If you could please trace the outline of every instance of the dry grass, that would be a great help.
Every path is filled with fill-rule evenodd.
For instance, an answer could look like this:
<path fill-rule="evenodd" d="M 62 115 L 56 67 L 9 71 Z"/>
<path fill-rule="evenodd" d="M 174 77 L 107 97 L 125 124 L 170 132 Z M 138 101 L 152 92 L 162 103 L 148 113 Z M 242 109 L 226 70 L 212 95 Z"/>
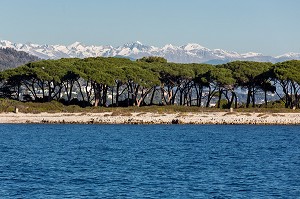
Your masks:
<path fill-rule="evenodd" d="M 263 117 L 267 115 L 265 113 L 261 113 L 256 116 L 258 117 Z"/>
<path fill-rule="evenodd" d="M 231 115 L 237 115 L 237 113 L 235 112 L 228 112 L 226 113 L 222 116 Z"/>
<path fill-rule="evenodd" d="M 245 116 L 252 116 L 252 114 L 250 113 L 243 113 L 240 115 Z"/>
<path fill-rule="evenodd" d="M 141 116 L 146 114 L 146 112 L 142 112 L 140 113 L 139 113 L 135 116 Z"/>
<path fill-rule="evenodd" d="M 111 113 L 111 116 L 132 116 L 132 113 L 128 112 L 125 112 L 115 111 Z"/>
<path fill-rule="evenodd" d="M 184 117 L 189 115 L 189 113 L 185 112 L 179 112 L 177 117 Z"/>

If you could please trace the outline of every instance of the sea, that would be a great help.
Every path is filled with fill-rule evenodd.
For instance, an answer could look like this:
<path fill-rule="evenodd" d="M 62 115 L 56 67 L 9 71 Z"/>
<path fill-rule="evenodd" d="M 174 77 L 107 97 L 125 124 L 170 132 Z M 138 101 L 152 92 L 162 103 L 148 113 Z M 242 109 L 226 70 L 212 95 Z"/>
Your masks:
<path fill-rule="evenodd" d="M 0 198 L 136 198 L 170 198 L 174 199 L 199 198 L 300 198 L 300 126 L 289 126 L 271 125 L 267 126 L 243 125 L 86 125 L 64 124 L 0 124 Z"/>

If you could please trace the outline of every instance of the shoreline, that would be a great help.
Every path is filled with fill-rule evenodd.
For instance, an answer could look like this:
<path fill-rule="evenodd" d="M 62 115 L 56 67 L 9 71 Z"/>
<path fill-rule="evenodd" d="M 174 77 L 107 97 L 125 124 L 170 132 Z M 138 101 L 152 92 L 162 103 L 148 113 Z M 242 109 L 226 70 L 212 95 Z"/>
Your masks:
<path fill-rule="evenodd" d="M 237 125 L 241 124 L 258 125 L 300 125 L 300 113 L 262 113 L 230 112 L 199 112 L 195 113 L 193 112 L 185 113 L 181 112 L 177 113 L 163 113 L 141 112 L 135 112 L 122 114 L 122 113 L 107 112 L 97 113 L 20 113 L 14 113 L 11 112 L 7 113 L 0 113 L 0 124 L 22 124 L 26 123 L 33 124 L 204 124 Z"/>

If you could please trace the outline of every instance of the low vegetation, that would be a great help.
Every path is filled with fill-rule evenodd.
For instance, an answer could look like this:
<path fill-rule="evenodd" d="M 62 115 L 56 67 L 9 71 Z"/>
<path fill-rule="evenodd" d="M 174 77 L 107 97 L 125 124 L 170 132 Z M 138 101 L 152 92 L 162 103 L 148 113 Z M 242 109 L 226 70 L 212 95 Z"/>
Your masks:
<path fill-rule="evenodd" d="M 95 107 L 93 106 L 84 108 L 77 105 L 64 105 L 56 101 L 46 102 L 24 102 L 8 99 L 0 99 L 0 112 L 15 112 L 16 107 L 20 112 L 27 113 L 40 113 L 44 112 L 53 113 L 84 113 L 93 113 L 110 112 L 115 115 L 119 115 L 128 114 L 135 112 L 139 113 L 142 115 L 148 112 L 157 113 L 181 113 L 186 114 L 186 113 L 209 112 L 216 112 L 225 111 L 229 114 L 243 113 L 248 112 L 274 113 L 295 112 L 300 112 L 300 109 L 292 110 L 294 109 L 278 108 L 274 107 L 268 108 L 259 107 L 253 108 L 242 108 L 234 109 L 234 112 L 231 112 L 227 109 L 221 109 L 213 107 L 208 108 L 204 107 L 190 106 L 180 106 L 176 105 L 162 106 L 147 106 L 139 107 L 135 106 L 125 107 Z"/>

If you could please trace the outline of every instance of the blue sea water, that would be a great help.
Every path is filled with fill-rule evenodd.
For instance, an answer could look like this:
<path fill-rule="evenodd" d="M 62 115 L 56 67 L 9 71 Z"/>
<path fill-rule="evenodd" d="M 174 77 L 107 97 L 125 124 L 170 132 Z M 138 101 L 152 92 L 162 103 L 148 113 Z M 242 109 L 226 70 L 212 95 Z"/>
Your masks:
<path fill-rule="evenodd" d="M 300 126 L 257 126 L 235 125 L 228 126 L 218 125 L 61 125 L 6 124 L 0 126 L 0 198 L 173 198 L 296 198 L 300 198 Z"/>

